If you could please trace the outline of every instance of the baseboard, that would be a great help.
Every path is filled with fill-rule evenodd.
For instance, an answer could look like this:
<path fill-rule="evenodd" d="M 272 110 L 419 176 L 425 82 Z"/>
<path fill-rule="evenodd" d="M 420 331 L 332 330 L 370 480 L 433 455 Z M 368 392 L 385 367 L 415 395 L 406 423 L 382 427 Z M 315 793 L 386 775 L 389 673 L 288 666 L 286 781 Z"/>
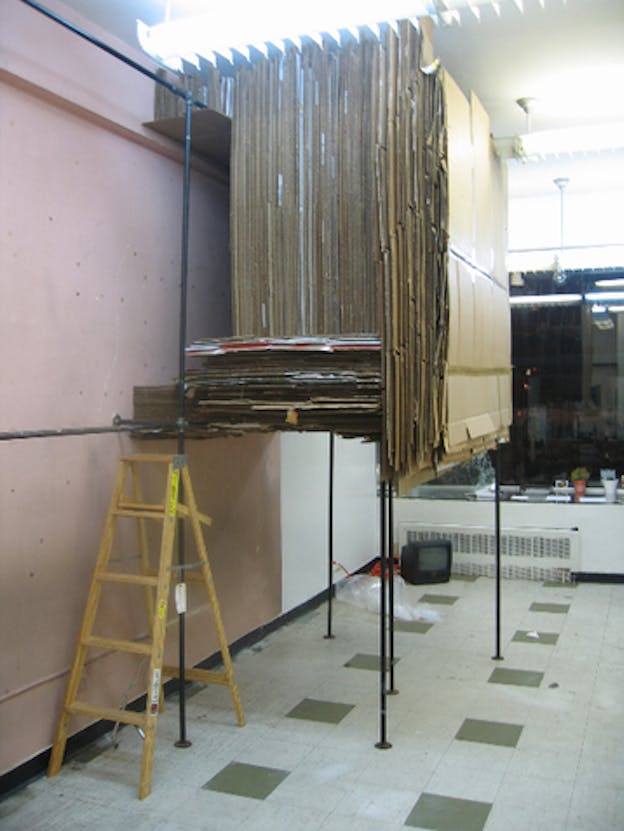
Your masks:
<path fill-rule="evenodd" d="M 247 633 L 230 645 L 230 653 L 233 657 L 239 652 L 252 646 L 280 627 L 315 609 L 327 600 L 328 594 L 326 589 L 289 611 Z M 48 748 L 15 768 L 0 776 L 0 799 L 25 786 L 31 781 L 46 773 L 52 748 Z M 69 737 L 64 758 L 65 761 L 102 736 L 113 731 L 114 722 L 100 720 Z M 198 668 L 209 669 L 221 664 L 221 652 L 217 651 L 197 664 Z M 179 691 L 178 679 L 170 679 L 163 685 L 164 693 L 166 698 Z M 146 696 L 142 695 L 128 704 L 126 709 L 139 711 L 145 708 Z M 187 686 L 192 686 L 191 682 L 187 682 Z"/>
<path fill-rule="evenodd" d="M 584 582 L 612 584 L 624 583 L 624 574 L 618 573 L 579 572 L 572 572 L 571 577 L 573 582 Z"/>

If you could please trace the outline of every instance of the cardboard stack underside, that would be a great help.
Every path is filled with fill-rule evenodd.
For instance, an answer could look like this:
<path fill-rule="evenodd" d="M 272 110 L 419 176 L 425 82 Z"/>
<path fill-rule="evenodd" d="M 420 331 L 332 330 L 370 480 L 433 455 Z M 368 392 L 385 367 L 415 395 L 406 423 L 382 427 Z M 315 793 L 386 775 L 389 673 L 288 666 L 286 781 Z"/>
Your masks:
<path fill-rule="evenodd" d="M 416 26 L 403 20 L 396 28 L 384 27 L 379 38 L 364 29 L 358 41 L 346 34 L 339 45 L 328 37 L 322 45 L 309 41 L 236 68 L 232 93 L 231 228 L 233 332 L 243 338 L 370 335 L 381 340 L 378 430 L 364 433 L 381 437 L 381 471 L 404 491 L 434 475 L 439 466 L 492 446 L 511 421 L 509 310 L 504 268 L 505 196 L 501 164 L 494 158 L 486 113 L 473 95 L 469 101 L 445 72 L 422 70 L 431 60 L 430 45 Z M 291 413 L 300 408 L 305 397 L 290 386 Z M 224 97 L 212 69 L 205 87 Z M 255 411 L 248 411 L 249 430 L 258 423 Z M 205 363 L 202 373 L 221 372 Z M 187 381 L 191 388 L 198 378 L 190 372 Z M 284 355 L 281 371 L 287 372 L 289 357 Z M 306 429 L 305 419 L 298 419 L 297 429 Z M 331 415 L 323 423 L 332 430 Z M 241 429 L 246 417 L 237 415 Z"/>
<path fill-rule="evenodd" d="M 201 356 L 202 365 L 186 372 L 185 417 L 189 424 L 188 435 L 195 438 L 217 434 L 236 435 L 251 431 L 333 431 L 345 437 L 357 437 L 379 441 L 381 421 L 381 365 L 379 340 L 368 338 L 310 338 L 252 339 L 231 338 L 218 340 L 202 339 L 189 346 L 189 356 Z M 134 387 L 134 416 L 145 422 L 166 421 L 174 425 L 178 416 L 178 390 L 176 384 L 168 387 Z"/>

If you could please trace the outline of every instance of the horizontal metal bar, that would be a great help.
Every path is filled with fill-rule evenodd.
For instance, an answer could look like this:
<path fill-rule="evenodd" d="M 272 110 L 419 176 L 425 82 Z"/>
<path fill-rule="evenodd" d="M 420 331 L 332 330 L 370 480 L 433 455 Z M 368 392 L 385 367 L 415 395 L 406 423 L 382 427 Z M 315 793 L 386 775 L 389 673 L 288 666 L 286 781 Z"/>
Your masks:
<path fill-rule="evenodd" d="M 97 38 L 41 4 L 35 0 L 21 0 L 28 6 L 61 25 L 109 54 L 160 85 L 166 88 L 175 95 L 185 99 L 189 94 L 187 90 L 170 82 Z M 207 105 L 200 101 L 192 99 L 193 106 L 203 109 L 207 109 Z"/>
<path fill-rule="evenodd" d="M 71 436 L 127 432 L 158 432 L 185 429 L 188 424 L 178 422 L 174 423 L 142 422 L 122 419 L 117 415 L 110 426 L 103 426 L 68 428 L 57 428 L 0 432 L 0 441 Z"/>

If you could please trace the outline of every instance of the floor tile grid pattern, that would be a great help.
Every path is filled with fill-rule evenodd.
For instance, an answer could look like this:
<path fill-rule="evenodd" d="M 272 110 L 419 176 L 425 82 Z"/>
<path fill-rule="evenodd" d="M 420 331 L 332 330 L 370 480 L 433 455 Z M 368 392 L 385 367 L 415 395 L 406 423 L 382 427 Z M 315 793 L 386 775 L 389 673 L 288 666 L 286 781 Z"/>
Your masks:
<path fill-rule="evenodd" d="M 416 828 L 504 831 L 531 827 L 577 831 L 623 827 L 622 763 L 624 662 L 619 637 L 624 621 L 624 585 L 547 586 L 517 579 L 503 582 L 502 662 L 493 663 L 493 580 L 481 578 L 434 587 L 436 594 L 457 598 L 454 603 L 436 605 L 442 619 L 426 630 L 396 631 L 396 682 L 400 695 L 388 697 L 388 736 L 394 747 L 377 751 L 379 682 L 377 673 L 344 666 L 356 656 L 376 653 L 378 620 L 371 612 L 338 601 L 335 606 L 335 640 L 323 640 L 324 609 L 305 615 L 235 657 L 236 670 L 249 724 L 243 729 L 236 727 L 226 689 L 201 688 L 187 700 L 188 728 L 193 744 L 188 750 L 176 750 L 177 714 L 173 700 L 159 723 L 152 795 L 140 803 L 136 796 L 142 742 L 133 727 L 120 730 L 116 750 L 105 736 L 95 747 L 68 762 L 55 780 L 39 779 L 0 804 L 0 826 L 4 829 L 113 829 L 133 826 L 134 831 L 181 829 L 201 831 L 307 829 L 326 831 Z M 272 770 L 266 792 L 242 796 L 205 787 L 228 771 Z M 488 683 L 494 669 L 542 674 L 538 687 Z M 537 632 L 557 636 L 552 643 L 515 635 Z M 564 613 L 535 603 L 569 606 Z M 411 586 L 417 604 L 423 590 Z"/>

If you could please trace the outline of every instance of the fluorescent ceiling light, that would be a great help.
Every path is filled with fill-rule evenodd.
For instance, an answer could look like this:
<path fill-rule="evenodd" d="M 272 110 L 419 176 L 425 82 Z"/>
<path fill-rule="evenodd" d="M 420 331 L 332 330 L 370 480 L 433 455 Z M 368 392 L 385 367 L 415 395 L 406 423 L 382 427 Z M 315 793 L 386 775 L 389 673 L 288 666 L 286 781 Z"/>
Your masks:
<path fill-rule="evenodd" d="M 606 279 L 597 280 L 595 283 L 595 286 L 601 288 L 609 288 L 624 287 L 624 279 L 620 278 Z"/>
<path fill-rule="evenodd" d="M 608 306 L 607 308 L 610 313 L 620 313 L 624 312 L 624 305 L 620 305 L 622 306 Z"/>
<path fill-rule="evenodd" d="M 541 295 L 527 295 L 510 297 L 510 306 L 517 306 L 552 305 L 573 305 L 579 303 L 583 300 L 582 294 L 564 293 L 561 294 Z"/>
<path fill-rule="evenodd" d="M 490 5 L 500 15 L 500 3 L 492 0 L 382 0 L 316 0 L 308 4 L 291 0 L 232 0 L 222 4 L 208 4 L 215 10 L 196 16 L 178 17 L 150 27 L 137 19 L 137 34 L 140 45 L 148 54 L 174 69 L 181 69 L 181 58 L 196 63 L 198 55 L 213 62 L 215 53 L 231 60 L 231 49 L 246 55 L 246 47 L 254 46 L 262 51 L 262 44 L 282 45 L 285 40 L 297 41 L 303 35 L 318 41 L 321 33 L 335 33 L 341 30 L 355 31 L 360 27 L 369 27 L 374 33 L 379 23 L 387 23 L 395 27 L 395 21 L 430 16 L 447 24 L 461 21 L 460 10 L 480 20 L 482 6 Z M 520 9 L 521 0 L 514 0 Z"/>
<path fill-rule="evenodd" d="M 301 3 L 290 0 L 274 0 L 260 3 L 255 0 L 239 0 L 221 5 L 215 11 L 198 16 L 176 19 L 150 27 L 137 20 L 137 34 L 141 47 L 152 56 L 175 68 L 179 68 L 179 58 L 188 56 L 214 53 L 229 56 L 232 49 L 243 52 L 246 46 L 265 43 L 281 44 L 285 40 L 291 40 L 305 35 L 313 37 L 323 33 L 393 21 L 400 19 L 429 14 L 431 4 L 423 0 L 388 0 L 382 4 L 377 0 L 352 0 L 340 2 L 333 0 L 318 0 L 312 3 Z"/>
<path fill-rule="evenodd" d="M 516 142 L 516 153 L 521 158 L 535 158 L 612 150 L 624 148 L 624 122 L 605 123 L 557 130 L 531 132 L 517 137 Z"/>
<path fill-rule="evenodd" d="M 616 301 L 624 302 L 624 291 L 616 291 L 612 292 L 606 291 L 601 291 L 595 292 L 588 292 L 584 295 L 586 300 L 598 303 L 602 303 Z"/>

